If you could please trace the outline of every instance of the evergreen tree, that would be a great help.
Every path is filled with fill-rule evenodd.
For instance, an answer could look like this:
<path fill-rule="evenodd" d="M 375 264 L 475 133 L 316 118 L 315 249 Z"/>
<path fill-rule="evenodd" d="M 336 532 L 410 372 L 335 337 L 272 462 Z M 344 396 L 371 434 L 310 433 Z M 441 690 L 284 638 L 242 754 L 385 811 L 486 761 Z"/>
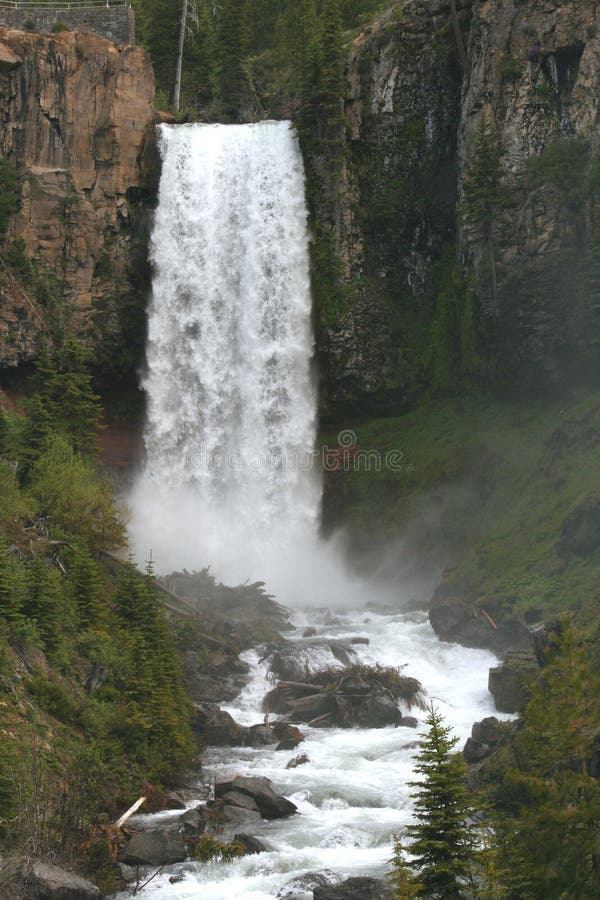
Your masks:
<path fill-rule="evenodd" d="M 3 538 L 0 535 L 0 624 L 7 624 L 11 626 L 20 624 L 24 621 L 25 615 L 23 610 L 26 596 L 26 584 L 25 575 L 21 564 L 14 559 Z"/>
<path fill-rule="evenodd" d="M 214 76 L 215 112 L 220 121 L 227 123 L 237 121 L 244 92 L 247 82 L 245 63 L 246 40 L 244 30 L 244 12 L 245 0 L 223 0 L 216 24 L 215 39 L 215 67 Z"/>
<path fill-rule="evenodd" d="M 419 896 L 421 885 L 417 882 L 413 871 L 406 861 L 401 843 L 399 837 L 395 834 L 393 844 L 393 853 L 390 863 L 391 868 L 388 877 L 394 892 L 394 900 L 411 900 Z"/>
<path fill-rule="evenodd" d="M 414 804 L 417 823 L 408 827 L 407 832 L 410 839 L 407 849 L 414 861 L 420 887 L 418 895 L 439 900 L 454 900 L 466 896 L 466 885 L 471 882 L 476 849 L 474 826 L 469 822 L 474 812 L 473 801 L 466 788 L 467 767 L 463 760 L 452 752 L 458 739 L 451 737 L 451 729 L 443 725 L 442 715 L 431 705 L 427 721 L 429 729 L 416 758 L 415 770 L 424 780 L 408 783 L 417 790 Z"/>
<path fill-rule="evenodd" d="M 37 557 L 32 560 L 29 569 L 27 600 L 25 606 L 26 615 L 35 622 L 42 637 L 45 649 L 54 650 L 59 645 L 63 623 L 63 609 L 64 605 L 62 580 L 58 571 L 49 568 L 42 558 Z"/>
<path fill-rule="evenodd" d="M 518 798 L 513 805 L 513 815 L 506 808 L 497 828 L 502 852 L 509 862 L 511 896 L 530 897 L 540 900 L 550 897 L 591 897 L 600 895 L 600 786 L 590 766 L 597 753 L 597 736 L 600 732 L 600 679 L 590 669 L 578 636 L 566 618 L 556 645 L 551 651 L 537 683 L 532 686 L 532 697 L 524 712 L 523 727 L 515 739 L 514 754 L 519 763 L 517 768 L 508 772 L 501 795 Z"/>
<path fill-rule="evenodd" d="M 73 598 L 76 604 L 81 626 L 87 628 L 101 625 L 107 621 L 107 608 L 105 598 L 105 592 L 99 567 L 86 547 L 81 546 L 76 548 L 72 556 L 70 572 L 70 584 Z"/>
<path fill-rule="evenodd" d="M 321 16 L 320 71 L 318 96 L 320 137 L 324 142 L 324 151 L 332 166 L 339 162 L 342 150 L 343 130 L 343 108 L 344 86 L 342 22 L 340 0 L 323 0 Z"/>
<path fill-rule="evenodd" d="M 64 436 L 75 450 L 89 452 L 95 449 L 97 436 L 100 426 L 100 402 L 92 387 L 92 380 L 88 369 L 89 361 L 88 353 L 79 341 L 72 336 L 67 338 L 59 350 L 50 350 L 47 346 L 36 362 L 35 383 L 38 390 L 29 403 L 29 424 L 27 438 L 30 456 L 35 458 L 51 433 L 55 432 Z"/>

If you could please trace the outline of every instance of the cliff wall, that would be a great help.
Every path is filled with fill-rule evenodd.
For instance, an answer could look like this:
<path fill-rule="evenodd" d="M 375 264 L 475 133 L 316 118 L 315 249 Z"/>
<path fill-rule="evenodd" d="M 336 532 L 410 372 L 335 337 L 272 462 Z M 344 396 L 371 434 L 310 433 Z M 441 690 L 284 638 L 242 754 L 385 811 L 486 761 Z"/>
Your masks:
<path fill-rule="evenodd" d="M 100 338 L 105 357 L 123 344 L 123 334 L 131 325 L 132 310 L 140 309 L 139 282 L 146 262 L 138 269 L 134 263 L 136 248 L 143 254 L 144 200 L 148 184 L 144 164 L 144 147 L 153 118 L 154 78 L 147 54 L 142 48 L 119 47 L 90 32 L 41 35 L 0 29 L 0 131 L 0 154 L 15 166 L 19 178 L 21 199 L 18 212 L 11 219 L 6 241 L 22 240 L 27 254 L 59 279 L 66 307 L 80 334 Z M 12 281 L 5 277 L 0 315 L 0 358 L 2 365 L 16 365 L 36 356 L 45 312 Z M 143 330 L 143 316 L 138 325 Z"/>
<path fill-rule="evenodd" d="M 454 20 L 448 0 L 407 0 L 394 6 L 352 40 L 346 59 L 346 156 L 338 218 L 339 257 L 347 296 L 319 334 L 325 394 L 333 406 L 362 404 L 366 410 L 404 408 L 428 392 L 455 393 L 476 386 L 552 385 L 599 374 L 597 353 L 600 232 L 599 97 L 600 75 L 600 10 L 594 1 L 545 3 L 540 0 L 462 0 Z"/>

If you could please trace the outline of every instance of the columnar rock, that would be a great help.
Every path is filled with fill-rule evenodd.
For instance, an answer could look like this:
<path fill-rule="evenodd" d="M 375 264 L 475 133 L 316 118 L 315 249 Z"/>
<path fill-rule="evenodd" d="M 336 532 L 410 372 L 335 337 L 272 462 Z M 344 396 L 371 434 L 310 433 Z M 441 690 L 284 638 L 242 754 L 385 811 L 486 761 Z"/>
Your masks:
<path fill-rule="evenodd" d="M 9 225 L 8 239 L 17 237 L 23 240 L 28 254 L 59 278 L 67 305 L 75 314 L 75 324 L 83 335 L 94 326 L 96 336 L 109 342 L 118 340 L 127 304 L 132 302 L 133 287 L 132 262 L 140 198 L 147 186 L 144 150 L 153 116 L 154 79 L 148 56 L 142 48 L 117 46 L 90 32 L 43 35 L 0 29 L 0 156 L 9 160 L 17 170 L 21 191 L 20 209 Z M 0 283 L 0 365 L 14 365 L 36 355 L 44 315 L 34 300 L 4 278 Z"/>

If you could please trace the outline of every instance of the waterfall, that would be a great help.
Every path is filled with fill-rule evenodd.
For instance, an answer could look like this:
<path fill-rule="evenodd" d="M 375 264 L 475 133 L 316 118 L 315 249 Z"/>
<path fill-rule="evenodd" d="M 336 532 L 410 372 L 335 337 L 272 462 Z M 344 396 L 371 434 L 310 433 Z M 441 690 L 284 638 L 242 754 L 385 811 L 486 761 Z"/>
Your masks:
<path fill-rule="evenodd" d="M 147 394 L 146 461 L 131 498 L 131 534 L 140 562 L 151 550 L 160 570 L 211 565 L 217 576 L 229 582 L 249 578 L 264 578 L 300 545 L 317 541 L 320 488 L 312 466 L 315 437 L 315 392 L 311 373 L 312 339 L 307 220 L 302 156 L 289 122 L 266 122 L 247 126 L 201 125 L 161 126 L 159 140 L 163 166 L 150 252 L 154 275 L 148 327 L 147 370 L 142 384 Z"/>

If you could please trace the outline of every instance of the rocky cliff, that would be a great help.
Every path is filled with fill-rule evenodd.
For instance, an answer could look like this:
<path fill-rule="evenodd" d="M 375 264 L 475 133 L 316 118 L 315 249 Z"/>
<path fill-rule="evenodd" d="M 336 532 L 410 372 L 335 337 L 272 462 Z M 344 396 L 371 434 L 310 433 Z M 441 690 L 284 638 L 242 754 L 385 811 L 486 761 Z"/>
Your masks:
<path fill-rule="evenodd" d="M 366 408 L 404 406 L 431 389 L 450 393 L 470 385 L 553 384 L 597 372 L 597 355 L 600 224 L 596 195 L 600 193 L 598 86 L 600 75 L 600 11 L 593 0 L 548 3 L 541 0 L 459 0 L 455 18 L 448 0 L 409 0 L 395 5 L 353 40 L 347 56 L 346 159 L 338 218 L 339 256 L 346 283 L 346 299 L 319 334 L 328 393 L 335 403 L 362 400 Z"/>
<path fill-rule="evenodd" d="M 131 324 L 132 310 L 139 309 L 139 275 L 134 256 L 143 238 L 143 199 L 147 184 L 144 162 L 145 139 L 153 118 L 154 78 L 147 54 L 142 48 L 116 46 L 95 34 L 65 32 L 51 36 L 0 29 L 0 154 L 15 166 L 20 181 L 20 206 L 10 223 L 6 241 L 23 240 L 26 255 L 57 277 L 67 314 L 72 315 L 78 333 L 101 338 L 101 356 L 107 357 L 122 349 L 123 335 Z M 0 365 L 16 365 L 36 355 L 42 330 L 48 326 L 49 311 L 16 279 L 0 272 Z"/>

